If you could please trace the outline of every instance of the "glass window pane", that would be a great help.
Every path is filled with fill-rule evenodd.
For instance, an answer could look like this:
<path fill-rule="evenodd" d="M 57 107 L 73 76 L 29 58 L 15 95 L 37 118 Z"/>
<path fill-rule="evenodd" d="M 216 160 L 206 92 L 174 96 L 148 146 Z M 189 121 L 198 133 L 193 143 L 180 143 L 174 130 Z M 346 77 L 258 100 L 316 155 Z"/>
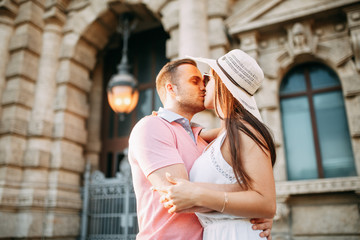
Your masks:
<path fill-rule="evenodd" d="M 118 134 L 117 135 L 118 137 L 122 137 L 129 136 L 131 128 L 131 114 L 123 114 L 123 118 L 122 120 L 119 116 L 118 121 L 118 125 L 117 130 Z"/>
<path fill-rule="evenodd" d="M 314 104 L 320 144 L 323 167 L 325 177 L 332 177 L 355 176 L 356 174 L 350 138 L 344 106 L 343 96 L 341 91 L 336 91 L 332 92 L 328 92 L 314 95 Z"/>
<path fill-rule="evenodd" d="M 106 162 L 107 160 L 106 170 L 106 174 L 104 175 L 108 178 L 112 177 L 112 168 L 113 158 L 113 154 L 112 152 L 108 152 L 107 155 Z"/>
<path fill-rule="evenodd" d="M 280 94 L 282 95 L 289 94 L 306 91 L 306 84 L 304 76 L 303 69 L 301 68 L 299 69 L 293 70 L 286 76 L 281 85 L 280 90 Z"/>
<path fill-rule="evenodd" d="M 155 103 L 154 110 L 156 110 L 156 111 L 160 108 L 158 107 L 162 107 L 163 106 L 160 99 L 159 95 L 157 93 L 156 88 L 154 88 L 155 99 Z"/>
<path fill-rule="evenodd" d="M 152 64 L 152 52 L 151 48 L 147 47 L 146 44 L 144 44 L 137 47 L 139 48 L 138 50 L 139 54 L 138 57 L 138 75 L 137 77 L 140 84 L 150 82 L 155 80 L 153 79 L 152 78 L 151 72 Z"/>
<path fill-rule="evenodd" d="M 137 120 L 139 120 L 145 116 L 150 115 L 152 112 L 152 95 L 153 89 L 150 88 L 140 92 L 139 101 L 138 100 L 137 111 Z"/>
<path fill-rule="evenodd" d="M 117 154 L 116 163 L 116 167 L 115 165 L 116 171 L 116 172 L 120 172 L 121 171 L 120 166 L 121 162 L 124 158 L 124 153 L 122 152 L 118 152 Z"/>
<path fill-rule="evenodd" d="M 109 108 L 110 113 L 109 121 L 108 136 L 108 138 L 113 138 L 114 136 L 114 122 L 115 114 L 113 110 Z"/>
<path fill-rule="evenodd" d="M 284 136 L 286 157 L 287 161 L 288 175 L 288 180 L 313 179 L 319 177 L 316 163 L 316 159 L 311 121 L 309 110 L 309 104 L 307 98 L 305 97 L 300 97 L 281 100 L 282 115 L 282 119 Z"/>
<path fill-rule="evenodd" d="M 333 71 L 327 68 L 322 67 L 318 65 L 313 65 L 309 67 L 311 84 L 311 88 L 314 89 L 318 89 L 332 87 L 339 86 L 340 84 L 336 75 Z"/>
<path fill-rule="evenodd" d="M 166 51 L 165 46 L 167 45 L 163 43 L 165 42 L 159 41 L 155 43 L 156 45 L 156 50 L 157 48 L 156 55 L 156 64 L 155 75 L 159 74 L 158 73 L 162 68 L 168 61 L 168 59 L 166 57 Z M 155 82 L 155 79 L 154 80 Z"/>

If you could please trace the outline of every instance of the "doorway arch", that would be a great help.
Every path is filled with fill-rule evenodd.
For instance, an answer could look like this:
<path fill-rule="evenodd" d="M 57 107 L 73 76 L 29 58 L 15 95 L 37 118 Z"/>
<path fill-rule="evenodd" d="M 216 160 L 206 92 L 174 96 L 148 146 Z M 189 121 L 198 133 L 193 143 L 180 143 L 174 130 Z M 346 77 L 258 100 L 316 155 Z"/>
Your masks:
<path fill-rule="evenodd" d="M 134 31 L 133 35 L 152 29 L 162 28 L 161 19 L 158 13 L 161 6 L 154 7 L 152 2 L 145 3 L 129 3 L 122 1 L 88 1 L 81 5 L 75 6 L 70 10 L 64 31 L 59 59 L 59 67 L 57 73 L 57 94 L 55 106 L 55 113 L 54 136 L 59 140 L 55 144 L 56 154 L 60 161 L 64 161 L 61 156 L 68 154 L 67 148 L 63 141 L 77 149 L 76 156 L 72 161 L 78 165 L 80 175 L 83 171 L 85 162 L 90 162 L 93 169 L 99 169 L 102 144 L 101 132 L 102 116 L 104 85 L 106 85 L 103 74 L 104 68 L 104 57 L 107 50 L 114 47 L 116 35 L 117 20 L 120 14 L 126 11 L 131 11 L 140 17 L 137 27 Z"/>

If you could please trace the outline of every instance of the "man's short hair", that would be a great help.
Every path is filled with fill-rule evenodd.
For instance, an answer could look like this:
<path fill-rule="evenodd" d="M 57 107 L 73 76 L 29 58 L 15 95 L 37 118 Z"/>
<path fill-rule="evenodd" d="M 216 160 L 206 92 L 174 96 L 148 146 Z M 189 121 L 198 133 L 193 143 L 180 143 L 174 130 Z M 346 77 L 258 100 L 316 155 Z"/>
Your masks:
<path fill-rule="evenodd" d="M 165 83 L 168 81 L 172 84 L 176 85 L 178 80 L 177 73 L 177 69 L 180 65 L 189 64 L 194 66 L 197 67 L 196 62 L 190 59 L 184 58 L 186 59 L 181 59 L 168 62 L 160 71 L 157 76 L 156 79 L 156 88 L 159 96 L 162 103 L 166 100 L 165 87 Z"/>

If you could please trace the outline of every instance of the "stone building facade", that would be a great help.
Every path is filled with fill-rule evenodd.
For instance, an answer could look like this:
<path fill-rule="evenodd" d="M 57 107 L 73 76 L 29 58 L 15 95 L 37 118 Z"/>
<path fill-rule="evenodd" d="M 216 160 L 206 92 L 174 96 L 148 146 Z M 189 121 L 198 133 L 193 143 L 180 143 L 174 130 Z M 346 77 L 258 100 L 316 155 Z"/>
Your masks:
<path fill-rule="evenodd" d="M 80 192 L 85 163 L 89 161 L 94 169 L 101 167 L 102 138 L 103 94 L 107 79 L 104 78 L 104 52 L 109 46 L 116 31 L 118 16 L 127 11 L 134 12 L 140 20 L 137 26 L 138 32 L 161 26 L 168 37 L 165 48 L 167 60 L 189 55 L 216 58 L 231 49 L 240 48 L 255 57 L 265 73 L 265 80 L 262 87 L 255 96 L 265 123 L 272 129 L 276 142 L 278 158 L 274 171 L 277 190 L 277 210 L 273 230 L 273 239 L 360 239 L 360 213 L 359 209 L 360 173 L 360 2 L 355 0 L 139 0 L 0 0 L 0 235 L 0 239 L 14 239 L 21 238 L 76 239 L 80 231 L 81 196 Z M 317 63 L 335 73 L 340 83 L 351 152 L 350 169 L 353 165 L 353 173 L 348 176 L 324 177 L 291 180 L 289 162 L 285 143 L 284 122 L 281 97 L 282 83 L 292 70 L 307 63 Z M 194 118 L 208 127 L 216 125 L 216 118 L 212 112 L 204 112 Z"/>

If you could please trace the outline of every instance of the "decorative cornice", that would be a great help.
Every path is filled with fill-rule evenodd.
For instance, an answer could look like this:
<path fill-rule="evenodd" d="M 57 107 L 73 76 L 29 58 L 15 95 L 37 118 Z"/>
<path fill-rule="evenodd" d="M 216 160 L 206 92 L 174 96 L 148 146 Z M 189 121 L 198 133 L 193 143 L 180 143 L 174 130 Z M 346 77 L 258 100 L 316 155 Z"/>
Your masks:
<path fill-rule="evenodd" d="M 254 3 L 245 8 L 241 8 L 232 15 L 226 21 L 229 26 L 236 25 L 240 23 L 247 23 L 253 21 L 253 20 L 258 18 L 262 15 L 274 8 L 280 3 L 284 1 L 285 0 L 257 0 L 259 1 L 254 1 Z M 239 17 L 240 15 L 240 19 L 239 21 Z"/>
<path fill-rule="evenodd" d="M 296 181 L 276 182 L 276 195 L 280 196 L 307 194 L 322 193 L 345 192 L 350 191 L 360 192 L 360 177 L 347 177 L 345 178 L 336 178 L 322 179 L 308 180 Z"/>
<path fill-rule="evenodd" d="M 360 27 L 360 4 L 348 8 L 344 8 L 344 11 L 347 15 L 348 24 L 349 28 L 358 27 Z"/>
<path fill-rule="evenodd" d="M 237 16 L 231 16 L 227 19 L 232 19 L 230 24 L 230 20 L 226 20 L 227 26 L 228 24 L 230 34 L 235 34 L 239 33 L 271 26 L 280 25 L 286 22 L 302 18 L 307 16 L 316 14 L 352 4 L 354 3 L 358 3 L 358 0 L 338 0 L 336 1 L 328 1 L 328 4 L 325 4 L 314 7 L 313 8 L 299 9 L 295 12 L 292 12 L 285 15 L 279 15 L 269 19 L 264 20 L 260 19 L 249 22 L 236 21 L 232 20 Z M 233 22 L 236 24 L 231 24 Z"/>

